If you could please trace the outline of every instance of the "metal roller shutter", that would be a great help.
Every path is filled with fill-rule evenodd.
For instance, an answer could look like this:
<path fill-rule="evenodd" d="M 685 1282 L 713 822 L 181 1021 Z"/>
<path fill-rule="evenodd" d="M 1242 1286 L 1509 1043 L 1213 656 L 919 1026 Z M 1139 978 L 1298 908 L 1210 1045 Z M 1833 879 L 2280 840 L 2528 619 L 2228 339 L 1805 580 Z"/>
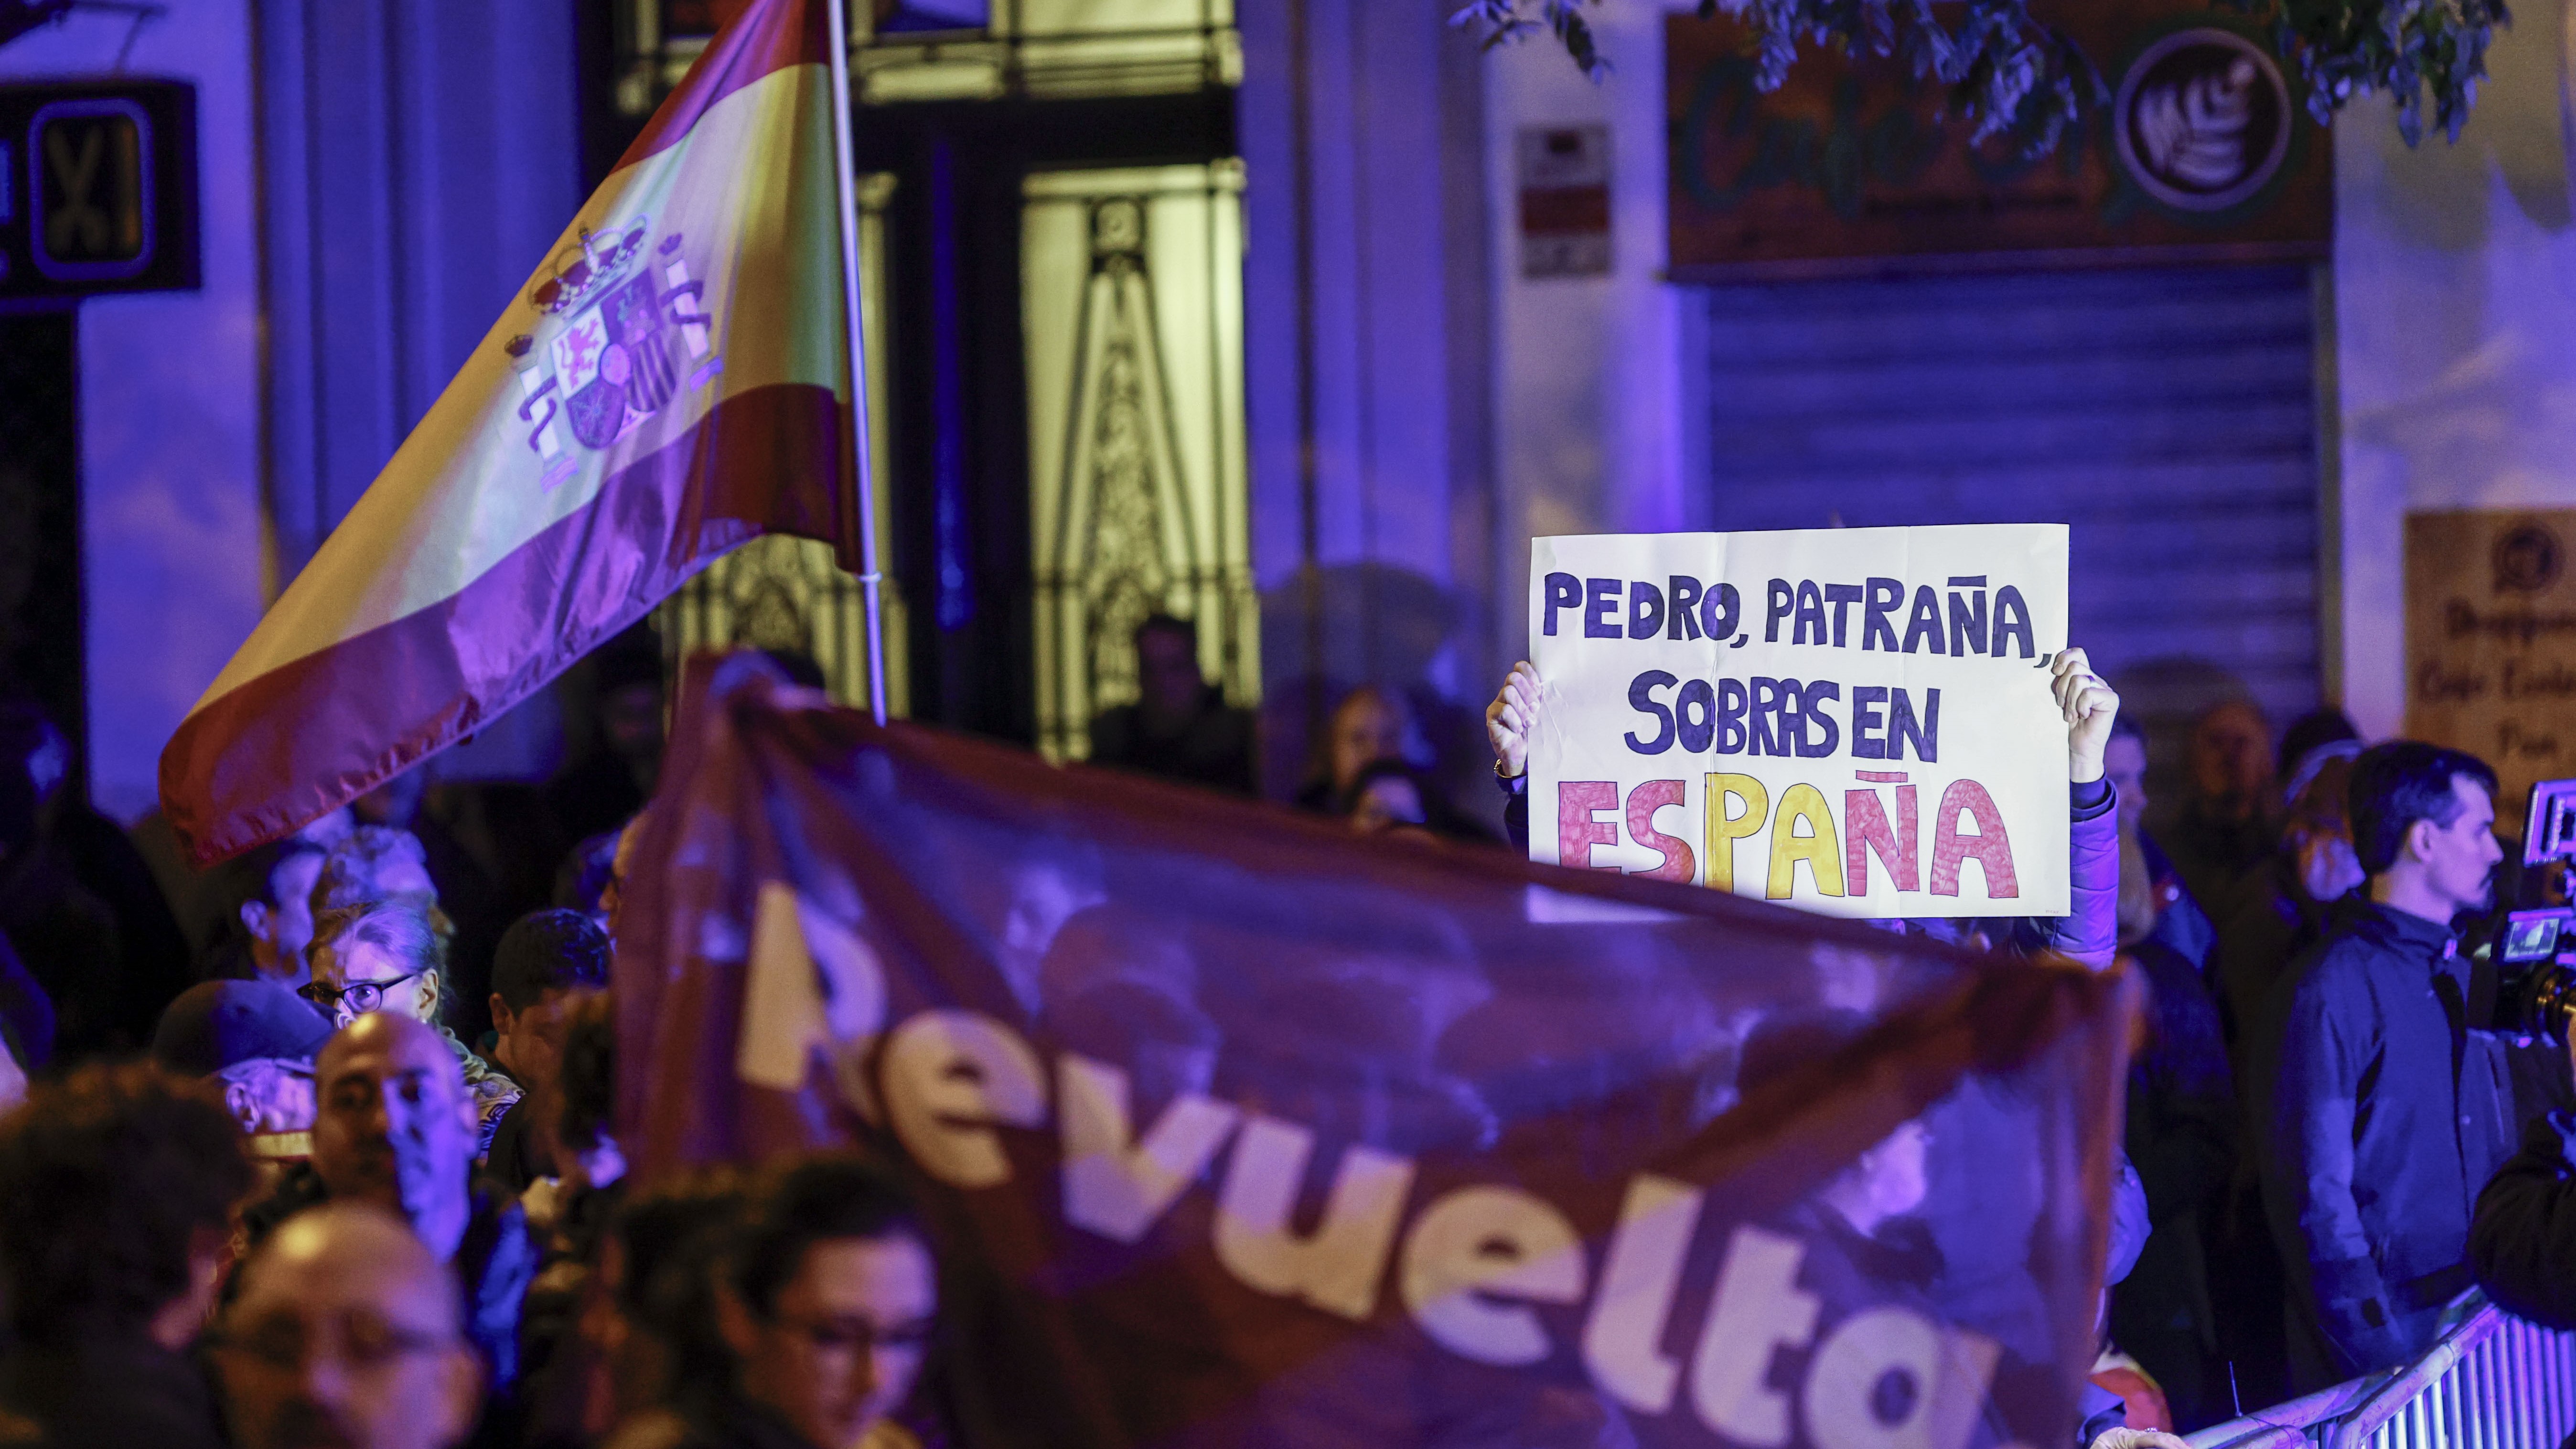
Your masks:
<path fill-rule="evenodd" d="M 2319 699 L 2317 433 L 2312 293 L 2305 266 L 1920 277 L 1717 287 L 1705 290 L 1713 527 L 1734 529 L 2026 521 L 2071 523 L 2071 634 L 2103 666 L 2151 732 L 2160 776 L 2177 763 L 2189 717 L 2229 693 L 2252 696 L 2278 727 Z"/>

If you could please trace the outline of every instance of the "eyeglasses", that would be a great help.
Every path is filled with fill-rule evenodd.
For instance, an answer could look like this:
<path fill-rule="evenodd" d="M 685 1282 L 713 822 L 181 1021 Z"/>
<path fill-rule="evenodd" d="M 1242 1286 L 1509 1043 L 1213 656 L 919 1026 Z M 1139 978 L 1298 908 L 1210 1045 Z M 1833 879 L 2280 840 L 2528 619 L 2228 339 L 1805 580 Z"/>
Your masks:
<path fill-rule="evenodd" d="M 381 1007 L 386 990 L 424 974 L 422 969 L 380 981 L 355 982 L 337 989 L 320 982 L 313 982 L 296 989 L 298 994 L 324 1012 L 344 1011 L 352 1016 L 373 1013 Z"/>

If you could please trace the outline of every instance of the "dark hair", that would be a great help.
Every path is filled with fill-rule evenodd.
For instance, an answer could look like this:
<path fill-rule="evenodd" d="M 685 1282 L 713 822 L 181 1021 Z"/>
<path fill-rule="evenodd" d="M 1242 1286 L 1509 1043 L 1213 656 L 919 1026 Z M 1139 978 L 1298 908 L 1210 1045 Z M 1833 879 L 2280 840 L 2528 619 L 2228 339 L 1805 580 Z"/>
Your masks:
<path fill-rule="evenodd" d="M 597 919 L 605 916 L 604 900 L 612 880 L 614 861 L 621 830 L 611 830 L 586 838 L 565 856 L 557 870 L 551 902 L 554 907 L 582 911 Z"/>
<path fill-rule="evenodd" d="M 834 1151 L 794 1158 L 762 1177 L 729 1258 L 732 1287 L 750 1309 L 765 1318 L 774 1313 L 778 1296 L 800 1271 L 810 1248 L 821 1242 L 909 1235 L 925 1241 L 908 1192 L 893 1175 L 858 1154 Z"/>
<path fill-rule="evenodd" d="M 1334 798 L 1335 814 L 1348 820 L 1375 782 L 1392 778 L 1412 785 L 1424 813 L 1419 826 L 1444 839 L 1468 841 L 1491 841 L 1491 832 L 1461 811 L 1431 775 L 1401 758 L 1385 757 L 1368 763 L 1357 773 L 1349 789 Z"/>
<path fill-rule="evenodd" d="M 278 904 L 276 877 L 289 862 L 305 856 L 328 856 L 327 847 L 305 837 L 291 836 L 255 847 L 222 863 L 206 875 L 204 896 L 217 907 L 202 940 L 193 944 L 215 960 L 216 968 L 200 974 L 219 975 L 231 958 L 248 951 L 248 930 L 241 920 L 241 906 L 256 900 L 274 909 Z M 250 972 L 246 964 L 239 968 L 246 976 Z"/>
<path fill-rule="evenodd" d="M 1195 648 L 1198 638 L 1196 625 L 1191 621 L 1161 611 L 1148 616 L 1135 626 L 1132 638 L 1139 646 L 1146 635 L 1157 632 L 1170 633 L 1183 637 Z"/>
<path fill-rule="evenodd" d="M 91 1064 L 35 1089 L 21 1109 L 0 1122 L 0 1280 L 11 1325 L 28 1342 L 61 1343 L 87 1332 L 132 1333 L 188 1288 L 192 1234 L 226 1228 L 233 1206 L 256 1182 L 239 1128 L 220 1102 L 192 1084 L 144 1063 Z"/>
<path fill-rule="evenodd" d="M 608 983 L 611 948 L 606 932 L 583 912 L 551 908 L 523 916 L 506 930 L 495 949 L 490 985 L 513 1013 L 528 1010 L 553 990 L 603 989 Z"/>
<path fill-rule="evenodd" d="M 1435 790 L 1423 773 L 1404 760 L 1387 756 L 1368 763 L 1357 774 L 1338 802 L 1338 813 L 1347 816 L 1356 810 L 1373 785 L 1383 780 L 1399 780 L 1413 787 L 1425 814 L 1425 825 L 1435 808 Z"/>
<path fill-rule="evenodd" d="M 671 1383 L 706 1390 L 730 1381 L 731 1359 L 717 1331 L 715 1284 L 725 1245 L 737 1227 L 748 1198 L 742 1177 L 732 1168 L 718 1165 L 665 1181 L 625 1199 L 615 1212 L 609 1231 L 624 1261 L 612 1297 L 620 1315 L 663 1342 L 671 1352 Z"/>
<path fill-rule="evenodd" d="M 648 619 L 615 636 L 597 648 L 590 657 L 594 670 L 594 689 L 600 699 L 628 687 L 648 685 L 660 693 L 666 679 L 666 659 L 658 628 Z"/>
<path fill-rule="evenodd" d="M 2304 788 L 2289 801 L 2286 827 L 2350 836 L 2349 799 L 2354 761 L 2350 758 L 2329 758 L 2322 761 Z"/>
<path fill-rule="evenodd" d="M 558 1139 L 568 1148 L 587 1151 L 613 1134 L 614 1098 L 615 1026 L 613 998 L 604 991 L 579 998 L 568 1013 L 557 1081 L 558 1113 L 556 1128 Z"/>
<path fill-rule="evenodd" d="M 2342 710 L 2329 706 L 2309 711 L 2291 722 L 2283 732 L 2277 752 L 2276 776 L 2287 779 L 2310 753 L 2324 745 L 2361 738 L 2358 729 Z"/>
<path fill-rule="evenodd" d="M 2493 793 L 2498 776 L 2484 762 L 2464 752 L 2411 740 L 2396 740 L 2364 750 L 2353 762 L 2348 799 L 2353 843 L 2363 871 L 2373 877 L 2390 869 L 2399 855 L 2406 834 L 2418 820 L 2429 820 L 2447 829 L 2460 815 L 2453 780 L 2465 776 Z"/>

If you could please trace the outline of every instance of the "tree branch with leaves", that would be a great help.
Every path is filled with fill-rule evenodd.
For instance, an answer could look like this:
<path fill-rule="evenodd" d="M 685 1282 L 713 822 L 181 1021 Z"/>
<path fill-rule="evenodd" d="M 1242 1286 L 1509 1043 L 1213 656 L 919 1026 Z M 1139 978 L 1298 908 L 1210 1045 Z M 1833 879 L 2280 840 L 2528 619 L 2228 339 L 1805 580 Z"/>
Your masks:
<path fill-rule="evenodd" d="M 1699 0 L 1702 18 L 1723 14 L 1745 25 L 1763 90 L 1777 89 L 1804 46 L 1901 61 L 1917 76 L 1945 86 L 1950 107 L 1974 122 L 1977 141 L 2008 134 L 2033 154 L 2052 150 L 2108 95 L 2100 70 L 2073 41 L 2034 15 L 2028 0 Z M 2410 146 L 2421 140 L 2427 115 L 2453 141 L 2470 113 L 2494 29 L 2510 22 L 2504 0 L 2214 0 L 2266 30 L 2277 53 L 2303 77 L 2310 113 L 2322 124 L 2353 97 L 2380 91 L 2394 100 L 2400 132 Z M 1467 0 L 1450 23 L 1480 34 L 1488 49 L 1547 34 L 1596 82 L 1611 70 L 1584 12 L 1600 0 Z"/>

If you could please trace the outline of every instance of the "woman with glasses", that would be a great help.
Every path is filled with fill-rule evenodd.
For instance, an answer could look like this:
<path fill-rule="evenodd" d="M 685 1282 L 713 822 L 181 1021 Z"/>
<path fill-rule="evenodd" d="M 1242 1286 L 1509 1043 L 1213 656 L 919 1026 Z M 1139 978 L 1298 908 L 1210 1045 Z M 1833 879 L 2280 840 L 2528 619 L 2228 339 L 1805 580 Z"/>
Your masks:
<path fill-rule="evenodd" d="M 434 1027 L 458 1058 L 468 1087 L 476 1102 L 480 1132 L 478 1159 L 489 1152 L 492 1134 L 504 1113 L 523 1095 L 520 1086 L 469 1049 L 444 1023 L 448 992 L 444 937 L 427 907 L 407 896 L 327 910 L 317 919 L 309 952 L 312 980 L 298 992 L 339 1027 L 376 1011 L 406 1016 Z"/>

